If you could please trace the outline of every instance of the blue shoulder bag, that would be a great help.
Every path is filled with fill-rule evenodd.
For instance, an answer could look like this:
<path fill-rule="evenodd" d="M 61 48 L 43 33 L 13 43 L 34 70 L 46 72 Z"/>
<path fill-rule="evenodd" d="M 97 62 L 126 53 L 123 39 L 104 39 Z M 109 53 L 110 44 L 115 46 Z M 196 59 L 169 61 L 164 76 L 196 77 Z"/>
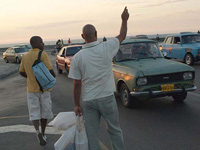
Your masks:
<path fill-rule="evenodd" d="M 40 60 L 41 58 L 42 51 L 40 51 L 38 55 L 38 58 L 34 63 L 32 67 L 33 72 L 40 87 L 41 92 L 43 92 L 43 89 L 47 89 L 45 90 L 52 88 L 56 82 L 56 80 L 52 75 L 48 69 L 42 61 Z"/>

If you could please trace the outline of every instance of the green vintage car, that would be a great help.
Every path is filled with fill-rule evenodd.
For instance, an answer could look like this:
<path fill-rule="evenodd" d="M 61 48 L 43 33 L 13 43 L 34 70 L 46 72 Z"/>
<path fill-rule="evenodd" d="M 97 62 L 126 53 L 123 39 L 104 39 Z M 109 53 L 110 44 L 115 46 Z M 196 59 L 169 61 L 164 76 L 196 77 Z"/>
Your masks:
<path fill-rule="evenodd" d="M 127 107 L 134 106 L 139 99 L 146 99 L 155 97 L 172 96 L 175 101 L 182 102 L 187 96 L 187 92 L 196 90 L 197 87 L 194 85 L 195 71 L 192 67 L 181 63 L 169 60 L 164 58 L 159 49 L 158 43 L 154 41 L 146 39 L 141 40 L 133 39 L 128 39 L 123 41 L 118 52 L 113 60 L 113 71 L 115 82 L 116 87 L 116 91 L 120 96 L 122 103 Z"/>

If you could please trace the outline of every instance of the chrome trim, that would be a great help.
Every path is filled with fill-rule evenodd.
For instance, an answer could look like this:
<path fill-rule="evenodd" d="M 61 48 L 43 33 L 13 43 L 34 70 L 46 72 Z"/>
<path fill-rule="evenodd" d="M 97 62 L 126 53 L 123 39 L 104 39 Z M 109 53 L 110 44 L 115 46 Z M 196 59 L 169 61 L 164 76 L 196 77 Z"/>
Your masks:
<path fill-rule="evenodd" d="M 131 97 L 132 96 L 141 96 L 142 95 L 143 96 L 148 95 L 146 96 L 150 95 L 154 95 L 152 96 L 159 95 L 163 95 L 161 94 L 165 95 L 169 94 L 174 93 L 185 91 L 194 91 L 198 88 L 195 86 L 194 86 L 190 88 L 186 88 L 185 90 L 181 89 L 175 89 L 172 91 L 166 92 L 158 91 L 154 91 L 150 92 L 150 91 L 136 92 L 132 92 L 134 91 L 130 92 Z"/>

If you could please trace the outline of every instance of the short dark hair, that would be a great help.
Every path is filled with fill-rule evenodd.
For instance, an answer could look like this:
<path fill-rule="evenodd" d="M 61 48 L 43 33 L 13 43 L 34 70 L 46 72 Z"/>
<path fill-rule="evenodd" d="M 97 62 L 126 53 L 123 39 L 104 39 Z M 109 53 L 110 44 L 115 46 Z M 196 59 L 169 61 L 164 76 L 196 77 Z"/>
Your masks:
<path fill-rule="evenodd" d="M 39 36 L 33 36 L 32 38 L 31 36 L 30 43 L 32 47 L 35 45 L 39 38 L 40 39 L 42 38 Z"/>

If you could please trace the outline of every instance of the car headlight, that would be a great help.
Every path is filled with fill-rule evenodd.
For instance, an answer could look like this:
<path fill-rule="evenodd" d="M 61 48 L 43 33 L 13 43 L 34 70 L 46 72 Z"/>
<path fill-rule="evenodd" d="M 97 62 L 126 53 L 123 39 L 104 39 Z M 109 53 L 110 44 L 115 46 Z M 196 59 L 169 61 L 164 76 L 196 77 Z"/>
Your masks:
<path fill-rule="evenodd" d="M 183 79 L 185 80 L 189 80 L 193 78 L 193 76 L 192 72 L 187 72 L 183 74 Z"/>
<path fill-rule="evenodd" d="M 137 81 L 137 85 L 142 86 L 142 85 L 146 85 L 147 83 L 147 78 L 145 77 L 141 77 L 143 78 L 138 78 Z"/>

